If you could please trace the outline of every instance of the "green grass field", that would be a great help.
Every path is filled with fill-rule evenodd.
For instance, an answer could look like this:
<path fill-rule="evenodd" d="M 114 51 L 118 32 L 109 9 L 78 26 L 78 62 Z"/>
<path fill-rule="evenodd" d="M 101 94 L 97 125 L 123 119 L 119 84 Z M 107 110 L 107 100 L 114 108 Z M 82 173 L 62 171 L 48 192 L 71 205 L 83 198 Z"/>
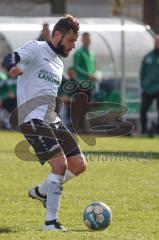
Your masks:
<path fill-rule="evenodd" d="M 27 192 L 30 187 L 34 186 L 47 177 L 49 170 L 48 164 L 42 167 L 38 162 L 28 161 L 23 161 L 17 158 L 14 151 L 16 144 L 23 139 L 22 135 L 11 132 L 6 132 L 0 131 L 0 180 L 1 184 L 0 205 L 0 239 L 11 240 L 38 240 L 43 239 L 50 240 L 54 239 L 59 240 L 101 240 L 159 240 L 159 234 L 159 149 L 158 145 L 159 139 L 133 138 L 124 137 L 120 138 L 97 138 L 95 146 L 90 146 L 80 139 L 80 144 L 83 151 L 87 152 L 92 151 L 93 155 L 87 155 L 88 165 L 87 172 L 66 184 L 64 190 L 60 212 L 60 221 L 68 228 L 68 232 L 42 232 L 41 228 L 44 222 L 45 216 L 45 210 L 39 202 L 28 198 Z M 93 232 L 88 230 L 84 224 L 82 218 L 82 214 L 85 207 L 93 201 L 102 201 L 109 205 L 113 214 L 113 220 L 111 225 L 107 230 L 100 232 Z M 106 152 L 109 154 L 100 153 L 101 152 Z"/>

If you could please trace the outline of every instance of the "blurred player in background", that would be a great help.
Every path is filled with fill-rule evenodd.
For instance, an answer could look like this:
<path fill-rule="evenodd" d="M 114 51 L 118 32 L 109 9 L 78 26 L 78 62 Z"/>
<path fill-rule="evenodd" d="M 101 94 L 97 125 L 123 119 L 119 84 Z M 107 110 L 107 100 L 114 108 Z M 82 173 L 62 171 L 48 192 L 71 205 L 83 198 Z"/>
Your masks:
<path fill-rule="evenodd" d="M 154 49 L 145 56 L 142 62 L 140 73 L 140 80 L 142 92 L 141 111 L 140 115 L 141 121 L 141 130 L 143 135 L 148 135 L 150 134 L 148 129 L 147 128 L 147 113 L 153 101 L 156 100 L 157 104 L 158 117 L 157 120 L 157 128 L 159 128 L 159 35 L 156 35 L 155 39 L 154 48 Z M 154 130 L 159 133 L 159 129 Z"/>
<path fill-rule="evenodd" d="M 58 117 L 55 112 L 55 101 L 62 78 L 63 70 L 63 64 L 59 56 L 67 57 L 73 48 L 75 48 L 75 42 L 77 41 L 79 29 L 79 23 L 76 18 L 69 15 L 66 15 L 59 20 L 55 25 L 52 34 L 51 40 L 48 42 L 30 41 L 23 46 L 5 56 L 3 65 L 8 71 L 11 77 L 18 77 L 17 84 L 18 117 L 20 128 L 22 132 L 28 141 L 33 147 L 38 158 L 41 164 L 48 162 L 51 166 L 51 172 L 46 180 L 42 183 L 29 191 L 29 197 L 40 200 L 47 207 L 46 219 L 44 227 L 45 230 L 66 230 L 58 221 L 58 212 L 60 205 L 60 201 L 63 188 L 63 183 L 85 171 L 86 165 L 85 159 L 78 146 L 71 134 Z M 40 98 L 40 104 L 38 101 Z"/>
<path fill-rule="evenodd" d="M 72 95 L 78 92 L 77 89 L 76 77 L 76 73 L 74 67 L 69 67 L 67 73 L 67 78 L 63 77 L 62 82 L 58 90 L 58 97 L 62 102 L 62 106 L 60 106 L 58 110 L 60 118 L 61 118 L 64 123 L 68 128 L 71 131 L 73 131 L 72 122 L 71 124 L 70 113 L 71 115 L 70 109 L 71 99 Z M 61 105 L 60 103 L 59 105 Z"/>
<path fill-rule="evenodd" d="M 42 29 L 41 33 L 37 39 L 39 41 L 49 41 L 51 37 L 51 32 L 49 28 L 49 24 L 48 23 L 44 23 L 42 27 Z"/>
<path fill-rule="evenodd" d="M 88 89 L 80 88 L 79 87 L 78 92 L 87 95 L 88 99 L 88 101 L 91 101 L 92 93 L 93 82 L 96 80 L 96 75 L 95 77 L 96 71 L 96 57 L 95 53 L 91 50 L 90 49 L 91 41 L 91 37 L 89 33 L 85 31 L 82 35 L 82 47 L 75 52 L 74 57 L 74 68 L 76 72 L 77 76 L 76 79 L 78 83 L 78 84 L 82 84 L 82 82 L 90 81 L 90 86 Z M 77 107 L 77 113 L 76 111 L 77 118 L 76 125 L 78 126 L 79 132 L 83 133 L 87 132 L 87 127 L 85 123 L 85 119 L 83 118 L 83 114 L 81 114 L 82 111 L 87 112 L 87 108 L 86 104 L 82 105 L 81 102 L 82 102 L 80 98 L 79 99 L 76 103 Z"/>

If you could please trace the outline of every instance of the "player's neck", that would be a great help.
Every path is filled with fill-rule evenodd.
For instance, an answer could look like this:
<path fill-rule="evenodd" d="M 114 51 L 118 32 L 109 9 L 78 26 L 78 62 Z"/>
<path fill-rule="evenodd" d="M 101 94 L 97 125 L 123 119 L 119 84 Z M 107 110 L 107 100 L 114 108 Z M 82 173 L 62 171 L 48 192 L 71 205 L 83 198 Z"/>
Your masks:
<path fill-rule="evenodd" d="M 49 42 L 47 42 L 50 48 L 58 55 L 58 51 L 52 41 L 51 39 Z"/>

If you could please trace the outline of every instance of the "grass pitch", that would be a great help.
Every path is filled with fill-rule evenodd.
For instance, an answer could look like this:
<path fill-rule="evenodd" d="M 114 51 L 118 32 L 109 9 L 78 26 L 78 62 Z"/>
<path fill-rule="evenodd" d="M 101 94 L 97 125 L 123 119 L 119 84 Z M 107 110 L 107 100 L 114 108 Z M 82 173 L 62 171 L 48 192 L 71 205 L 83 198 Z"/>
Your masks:
<path fill-rule="evenodd" d="M 23 139 L 22 135 L 12 132 L 1 132 L 0 133 L 0 180 L 1 184 L 0 205 L 0 239 L 9 240 L 36 240 L 45 239 L 50 240 L 54 239 L 59 240 L 121 240 L 159 240 L 159 167 L 158 138 L 151 139 L 141 138 L 129 138 L 125 137 L 121 138 L 97 138 L 95 146 L 89 146 L 89 137 L 86 144 L 83 140 L 79 140 L 81 147 L 87 154 L 88 167 L 86 172 L 72 181 L 68 182 L 64 187 L 64 189 L 59 216 L 62 223 L 68 228 L 67 232 L 45 232 L 40 231 L 45 219 L 45 210 L 38 201 L 29 199 L 27 195 L 28 189 L 34 186 L 47 177 L 49 171 L 49 167 L 46 163 L 42 168 L 38 162 L 27 161 L 23 161 L 17 158 L 14 151 L 16 144 Z M 84 208 L 93 201 L 101 201 L 109 205 L 113 214 L 113 220 L 111 226 L 103 232 L 95 232 L 89 231 L 83 222 L 82 217 Z"/>

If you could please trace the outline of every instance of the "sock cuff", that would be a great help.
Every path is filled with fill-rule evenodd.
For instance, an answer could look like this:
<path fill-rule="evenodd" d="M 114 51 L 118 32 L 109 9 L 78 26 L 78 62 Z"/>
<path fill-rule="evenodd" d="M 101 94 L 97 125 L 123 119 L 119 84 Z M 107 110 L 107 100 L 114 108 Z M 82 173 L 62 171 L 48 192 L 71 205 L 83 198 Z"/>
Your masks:
<path fill-rule="evenodd" d="M 64 180 L 66 182 L 70 180 L 71 179 L 76 176 L 76 175 L 71 172 L 71 171 L 67 169 L 65 173 Z"/>
<path fill-rule="evenodd" d="M 64 179 L 64 176 L 52 173 L 51 172 L 48 176 L 48 181 L 58 182 L 63 183 Z"/>

